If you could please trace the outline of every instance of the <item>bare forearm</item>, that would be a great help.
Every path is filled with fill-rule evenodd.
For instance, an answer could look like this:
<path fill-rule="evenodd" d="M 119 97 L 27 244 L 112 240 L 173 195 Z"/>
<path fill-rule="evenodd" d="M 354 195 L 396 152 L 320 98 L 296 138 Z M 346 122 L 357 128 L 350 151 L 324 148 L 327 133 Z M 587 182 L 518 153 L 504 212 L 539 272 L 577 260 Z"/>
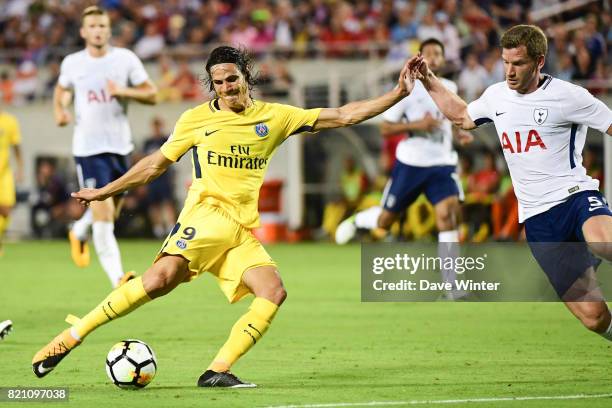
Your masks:
<path fill-rule="evenodd" d="M 406 132 L 411 131 L 428 131 L 427 126 L 423 120 L 416 121 L 405 123 L 398 123 L 384 122 L 381 126 L 381 132 L 383 136 L 388 136 Z"/>
<path fill-rule="evenodd" d="M 56 111 L 61 110 L 67 109 L 67 108 L 69 104 L 69 99 L 66 95 L 67 91 L 62 88 L 58 87 L 57 85 L 54 89 L 53 100 L 53 104 L 54 108 Z"/>
<path fill-rule="evenodd" d="M 360 123 L 375 116 L 376 116 L 385 111 L 405 97 L 408 94 L 400 92 L 397 88 L 379 97 L 374 99 L 353 102 L 340 107 L 341 114 L 346 120 L 346 126 Z"/>
<path fill-rule="evenodd" d="M 153 159 L 153 155 L 149 155 L 139 161 L 132 167 L 121 177 L 101 188 L 99 191 L 107 197 L 113 196 L 135 187 L 146 184 L 155 179 L 165 172 L 166 168 L 160 165 Z"/>
<path fill-rule="evenodd" d="M 121 97 L 131 99 L 144 104 L 152 105 L 156 104 L 157 100 L 157 91 L 155 87 L 149 88 L 139 88 L 129 87 L 122 90 Z"/>
<path fill-rule="evenodd" d="M 467 103 L 460 98 L 459 96 L 447 89 L 437 77 L 430 71 L 429 71 L 427 76 L 421 80 L 430 95 L 442 113 L 457 126 L 463 129 L 471 129 L 475 127 L 469 118 L 467 111 Z"/>

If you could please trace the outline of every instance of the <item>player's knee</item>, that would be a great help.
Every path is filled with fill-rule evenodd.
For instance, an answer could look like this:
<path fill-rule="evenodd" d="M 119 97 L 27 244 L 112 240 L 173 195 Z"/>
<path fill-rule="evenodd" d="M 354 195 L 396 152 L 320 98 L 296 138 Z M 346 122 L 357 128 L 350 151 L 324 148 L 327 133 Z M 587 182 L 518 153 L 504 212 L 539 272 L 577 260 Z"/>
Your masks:
<path fill-rule="evenodd" d="M 156 265 L 151 269 L 146 272 L 143 276 L 143 285 L 147 293 L 151 298 L 162 296 L 168 293 L 185 280 L 184 274 L 179 265 L 171 264 L 166 265 Z"/>
<path fill-rule="evenodd" d="M 610 312 L 606 309 L 600 310 L 599 308 L 594 310 L 590 310 L 583 314 L 580 319 L 583 324 L 588 330 L 598 333 L 603 333 L 608 327 L 610 323 Z"/>
<path fill-rule="evenodd" d="M 395 220 L 397 216 L 393 213 L 388 211 L 383 211 L 380 215 L 378 219 L 378 227 L 380 228 L 387 229 L 391 228 L 391 226 Z"/>
<path fill-rule="evenodd" d="M 436 207 L 436 221 L 438 229 L 442 231 L 452 230 L 456 228 L 457 224 L 459 209 L 458 205 L 451 204 L 447 204 Z"/>
<path fill-rule="evenodd" d="M 262 297 L 279 306 L 286 300 L 287 296 L 287 292 L 281 282 L 278 285 L 270 286 L 266 288 L 255 296 Z"/>

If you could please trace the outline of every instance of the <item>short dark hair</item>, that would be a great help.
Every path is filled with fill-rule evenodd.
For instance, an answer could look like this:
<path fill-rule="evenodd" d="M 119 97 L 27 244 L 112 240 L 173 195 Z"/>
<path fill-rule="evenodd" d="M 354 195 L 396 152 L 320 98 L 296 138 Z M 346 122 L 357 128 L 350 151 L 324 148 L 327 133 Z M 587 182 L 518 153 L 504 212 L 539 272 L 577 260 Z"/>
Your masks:
<path fill-rule="evenodd" d="M 84 9 L 81 15 L 81 23 L 82 25 L 84 21 L 87 16 L 93 15 L 106 16 L 108 17 L 108 13 L 104 10 L 94 5 L 95 6 L 90 6 Z"/>
<path fill-rule="evenodd" d="M 526 46 L 527 54 L 534 60 L 541 56 L 546 56 L 547 50 L 547 38 L 543 31 L 538 27 L 534 25 L 516 25 L 505 32 L 501 38 L 501 44 L 502 48 L 507 49 L 517 48 L 522 45 Z"/>
<path fill-rule="evenodd" d="M 212 66 L 224 63 L 231 63 L 235 64 L 243 75 L 247 84 L 249 90 L 252 90 L 256 82 L 256 79 L 252 72 L 253 66 L 253 61 L 251 56 L 245 48 L 237 48 L 229 46 L 219 46 L 212 51 L 207 61 L 205 66 L 207 77 L 205 81 L 208 85 L 210 92 L 214 91 L 214 87 L 210 70 Z"/>
<path fill-rule="evenodd" d="M 442 50 L 443 55 L 445 52 L 445 48 L 443 43 L 439 40 L 435 38 L 428 38 L 420 44 L 419 49 L 419 53 L 422 53 L 423 49 L 428 45 L 438 45 Z"/>

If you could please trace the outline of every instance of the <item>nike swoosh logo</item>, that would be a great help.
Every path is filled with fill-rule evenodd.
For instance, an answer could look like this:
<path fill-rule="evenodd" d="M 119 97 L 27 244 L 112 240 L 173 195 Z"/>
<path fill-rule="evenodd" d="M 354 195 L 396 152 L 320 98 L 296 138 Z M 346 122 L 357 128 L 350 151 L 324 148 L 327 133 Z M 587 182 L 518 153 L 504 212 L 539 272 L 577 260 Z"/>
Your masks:
<path fill-rule="evenodd" d="M 499 116 L 504 114 L 507 112 L 503 112 L 499 113 L 497 111 L 495 112 L 496 116 Z"/>
<path fill-rule="evenodd" d="M 208 136 L 220 130 L 221 129 L 216 129 L 218 130 L 209 131 L 205 131 L 205 136 Z"/>
<path fill-rule="evenodd" d="M 54 368 L 50 368 L 44 367 L 43 363 L 42 363 L 37 367 L 37 371 L 41 374 L 43 374 L 48 372 L 52 370 Z"/>

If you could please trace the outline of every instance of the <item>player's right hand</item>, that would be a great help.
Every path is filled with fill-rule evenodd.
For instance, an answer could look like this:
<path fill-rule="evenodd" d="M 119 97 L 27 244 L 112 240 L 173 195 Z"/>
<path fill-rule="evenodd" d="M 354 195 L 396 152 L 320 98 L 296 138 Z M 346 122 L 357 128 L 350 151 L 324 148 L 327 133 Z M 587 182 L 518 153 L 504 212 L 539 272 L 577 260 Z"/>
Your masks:
<path fill-rule="evenodd" d="M 70 112 L 64 109 L 59 110 L 55 111 L 55 120 L 57 125 L 61 127 L 68 125 L 71 121 L 72 120 Z"/>
<path fill-rule="evenodd" d="M 108 196 L 102 193 L 100 189 L 94 189 L 86 188 L 79 191 L 71 193 L 71 196 L 77 200 L 81 205 L 88 206 L 91 201 L 104 201 Z"/>
<path fill-rule="evenodd" d="M 425 131 L 430 132 L 441 126 L 442 121 L 435 119 L 429 112 L 423 117 L 422 121 L 423 125 Z"/>

